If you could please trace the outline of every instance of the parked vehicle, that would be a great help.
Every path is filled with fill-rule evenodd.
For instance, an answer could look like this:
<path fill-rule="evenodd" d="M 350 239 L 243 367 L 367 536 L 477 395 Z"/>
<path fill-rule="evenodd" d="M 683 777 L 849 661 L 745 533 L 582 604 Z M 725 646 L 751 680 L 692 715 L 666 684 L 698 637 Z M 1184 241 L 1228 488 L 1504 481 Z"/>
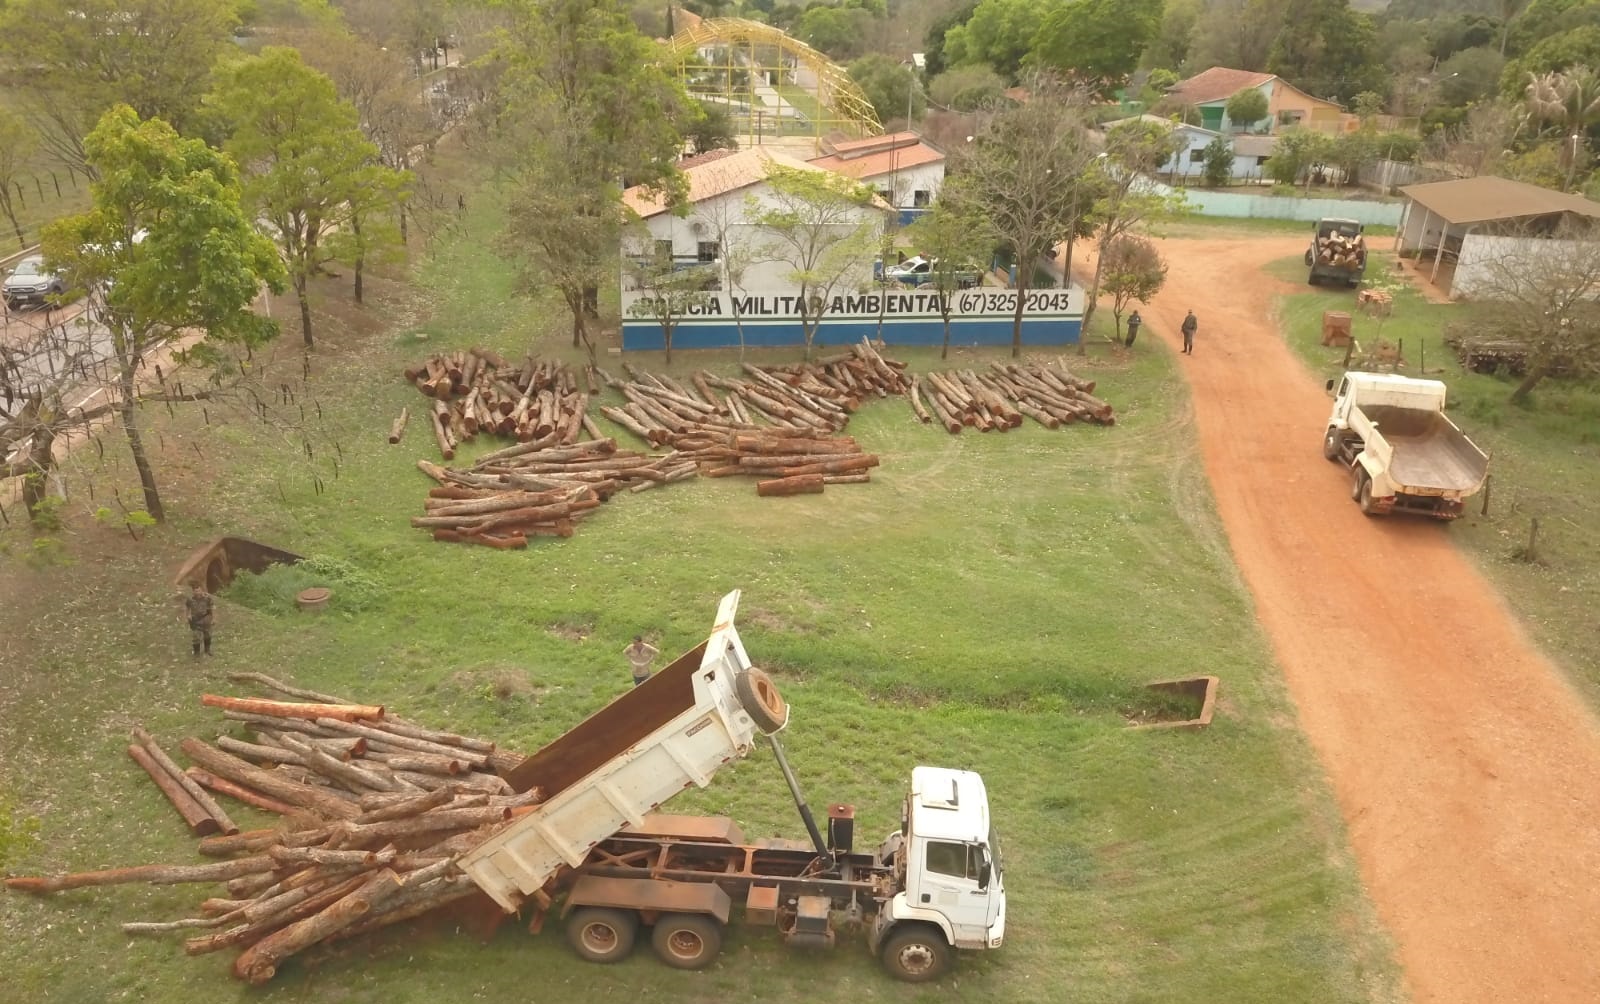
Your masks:
<path fill-rule="evenodd" d="M 18 309 L 27 305 L 43 305 L 65 292 L 65 282 L 62 276 L 45 267 L 43 255 L 34 255 L 22 258 L 5 278 L 3 284 L 3 296 L 8 309 Z"/>
<path fill-rule="evenodd" d="M 542 789 L 546 801 L 460 859 L 462 870 L 508 913 L 534 902 L 536 931 L 558 899 L 569 943 L 584 959 L 607 964 L 628 956 L 646 925 L 655 953 L 670 967 L 701 969 L 716 959 L 734 905 L 741 905 L 745 922 L 775 925 L 791 946 L 832 946 L 836 923 L 863 926 L 869 945 L 892 974 L 909 981 L 929 981 L 948 969 L 955 949 L 1000 948 L 1006 926 L 1003 869 L 984 784 L 977 773 L 916 766 L 899 828 L 871 852 L 855 850 L 853 807 L 830 805 L 825 840 L 802 795 L 777 735 L 787 724 L 790 710 L 767 675 L 751 666 L 733 623 L 740 592 L 723 597 L 711 638 L 541 750 L 505 776 L 516 790 Z M 757 733 L 766 735 L 798 807 L 810 840 L 747 839 L 730 818 L 662 815 L 652 810 L 690 785 L 706 786 L 721 766 L 749 753 Z"/>
<path fill-rule="evenodd" d="M 1351 472 L 1351 496 L 1368 515 L 1408 511 L 1448 520 L 1461 516 L 1465 499 L 1480 490 L 1487 476 L 1488 456 L 1445 415 L 1446 389 L 1442 382 L 1380 373 L 1347 372 L 1340 381 L 1329 380 L 1326 388 L 1336 396 L 1323 441 L 1324 457 L 1347 464 Z"/>
<path fill-rule="evenodd" d="M 937 278 L 938 260 L 919 255 L 908 259 L 902 263 L 880 268 L 881 277 L 913 286 L 919 286 L 932 282 Z M 956 287 L 964 289 L 978 286 L 982 283 L 983 270 L 975 265 L 968 264 L 957 266 L 953 273 Z"/>
<path fill-rule="evenodd" d="M 1363 236 L 1364 224 L 1352 219 L 1324 218 L 1315 223 L 1312 241 L 1303 258 L 1308 269 L 1308 284 L 1316 285 L 1324 280 L 1345 284 L 1352 287 L 1358 286 L 1366 268 L 1367 251 Z"/>

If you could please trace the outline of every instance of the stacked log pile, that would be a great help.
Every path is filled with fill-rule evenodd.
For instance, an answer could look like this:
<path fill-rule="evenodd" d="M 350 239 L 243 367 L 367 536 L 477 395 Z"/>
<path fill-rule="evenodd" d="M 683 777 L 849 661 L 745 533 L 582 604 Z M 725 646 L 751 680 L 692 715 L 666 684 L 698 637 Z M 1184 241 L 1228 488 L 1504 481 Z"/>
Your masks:
<path fill-rule="evenodd" d="M 405 369 L 405 378 L 434 401 L 428 413 L 434 437 L 445 460 L 453 459 L 457 447 L 482 432 L 514 438 L 520 443 L 537 442 L 545 446 L 576 443 L 585 425 L 585 413 L 590 392 L 580 389 L 572 371 L 563 363 L 529 357 L 519 366 L 512 366 L 502 356 L 485 349 L 477 348 L 432 356 L 419 366 Z M 400 442 L 405 424 L 404 412 L 391 429 L 390 443 Z M 590 422 L 586 424 L 594 438 L 600 438 Z M 589 373 L 589 387 L 593 389 L 593 376 Z"/>
<path fill-rule="evenodd" d="M 963 369 L 925 375 L 910 396 L 913 409 L 923 422 L 936 421 L 954 435 L 969 426 L 985 431 L 1016 429 L 1026 416 L 1051 429 L 1080 420 L 1108 426 L 1116 423 L 1113 406 L 1094 396 L 1095 382 L 1078 378 L 1066 370 L 1049 366 L 994 363 L 985 374 Z"/>
<path fill-rule="evenodd" d="M 1326 235 L 1321 235 L 1315 238 L 1317 260 L 1320 264 L 1348 268 L 1358 267 L 1364 262 L 1366 251 L 1363 235 L 1347 235 L 1333 232 Z"/>
<path fill-rule="evenodd" d="M 870 481 L 870 469 L 879 465 L 878 456 L 864 453 L 852 437 L 814 437 L 799 429 L 757 429 L 724 433 L 708 430 L 674 434 L 672 442 L 680 455 L 698 464 L 700 474 L 710 477 L 746 476 L 758 478 L 757 494 L 764 497 L 820 493 L 829 485 L 864 483 Z"/>
<path fill-rule="evenodd" d="M 517 796 L 490 766 L 519 763 L 522 757 L 498 751 L 492 742 L 428 729 L 375 708 L 292 687 L 258 674 L 235 674 L 233 678 L 255 682 L 301 701 L 270 700 L 207 695 L 203 700 L 249 731 L 251 740 L 224 735 L 211 744 L 188 737 L 178 747 L 197 765 L 181 771 L 170 759 L 150 758 L 158 769 L 188 779 L 182 790 L 203 805 L 205 788 L 283 817 L 275 827 L 240 832 L 216 809 L 220 831 L 199 841 L 200 853 L 222 859 L 212 864 L 149 865 L 46 877 L 7 877 L 7 888 L 40 894 L 86 887 L 133 883 L 226 883 L 226 893 L 200 901 L 195 918 L 123 924 L 127 933 L 193 932 L 184 945 L 189 955 L 235 949 L 234 975 L 255 985 L 270 980 L 284 960 L 314 945 L 361 934 L 456 903 L 478 891 L 454 862 L 505 823 L 539 803 L 537 790 Z M 135 732 L 138 748 L 149 753 L 155 742 L 143 730 Z M 177 804 L 168 784 L 161 791 Z"/>

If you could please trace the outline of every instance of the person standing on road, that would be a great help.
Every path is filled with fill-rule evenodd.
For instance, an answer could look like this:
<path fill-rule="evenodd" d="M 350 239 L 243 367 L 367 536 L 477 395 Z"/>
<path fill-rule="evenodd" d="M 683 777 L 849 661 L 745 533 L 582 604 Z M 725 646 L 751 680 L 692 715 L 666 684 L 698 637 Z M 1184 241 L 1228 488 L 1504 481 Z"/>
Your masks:
<path fill-rule="evenodd" d="M 1139 330 L 1142 324 L 1142 319 L 1138 311 L 1134 309 L 1129 316 L 1127 322 L 1127 332 L 1125 346 L 1131 348 L 1135 341 Z"/>
<path fill-rule="evenodd" d="M 1181 326 L 1181 330 L 1183 338 L 1183 354 L 1193 354 L 1193 339 L 1198 326 L 1196 317 L 1193 311 L 1189 310 Z"/>
<path fill-rule="evenodd" d="M 191 593 L 184 601 L 185 612 L 192 635 L 192 650 L 194 655 L 199 656 L 203 650 L 206 655 L 211 655 L 211 632 L 214 620 L 214 598 L 204 590 L 199 582 L 193 582 L 191 588 Z"/>
<path fill-rule="evenodd" d="M 636 687 L 647 681 L 651 675 L 651 665 L 659 652 L 656 648 L 644 642 L 641 635 L 636 635 L 629 646 L 625 648 L 624 653 L 630 664 L 634 686 Z"/>

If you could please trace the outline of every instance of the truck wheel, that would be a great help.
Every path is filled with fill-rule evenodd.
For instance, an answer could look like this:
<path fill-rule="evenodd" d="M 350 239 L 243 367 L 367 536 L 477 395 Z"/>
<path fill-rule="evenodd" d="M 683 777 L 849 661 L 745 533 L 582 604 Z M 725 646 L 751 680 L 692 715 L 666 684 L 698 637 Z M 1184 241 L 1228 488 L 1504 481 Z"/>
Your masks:
<path fill-rule="evenodd" d="M 1319 285 L 1319 279 L 1315 272 L 1308 273 L 1307 281 L 1308 285 Z"/>
<path fill-rule="evenodd" d="M 770 676 L 763 671 L 753 667 L 735 677 L 735 691 L 742 708 L 748 713 L 759 729 L 765 733 L 777 732 L 787 723 L 788 707 Z"/>
<path fill-rule="evenodd" d="M 1330 426 L 1325 435 L 1322 450 L 1325 459 L 1332 461 L 1339 459 L 1341 443 L 1339 431 L 1336 427 Z"/>
<path fill-rule="evenodd" d="M 1352 477 L 1350 491 L 1350 496 L 1353 501 L 1359 501 L 1363 482 L 1369 478 L 1364 469 L 1358 462 L 1352 468 Z"/>
<path fill-rule="evenodd" d="M 714 918 L 695 914 L 669 914 L 662 914 L 654 926 L 651 943 L 661 961 L 674 968 L 686 970 L 698 970 L 709 966 L 720 953 L 722 938 L 721 927 Z"/>
<path fill-rule="evenodd" d="M 900 927 L 890 934 L 884 943 L 881 954 L 882 963 L 892 976 L 905 982 L 926 982 L 936 979 L 948 969 L 951 961 L 951 950 L 940 931 L 927 924 L 908 924 Z"/>
<path fill-rule="evenodd" d="M 1362 513 L 1368 516 L 1373 516 L 1375 512 L 1373 507 L 1371 478 L 1364 477 L 1360 485 L 1357 502 Z"/>
<path fill-rule="evenodd" d="M 627 911 L 595 907 L 576 909 L 567 921 L 566 930 L 568 940 L 578 955 L 588 961 L 607 964 L 621 961 L 630 954 L 635 944 L 638 925 L 637 915 Z"/>

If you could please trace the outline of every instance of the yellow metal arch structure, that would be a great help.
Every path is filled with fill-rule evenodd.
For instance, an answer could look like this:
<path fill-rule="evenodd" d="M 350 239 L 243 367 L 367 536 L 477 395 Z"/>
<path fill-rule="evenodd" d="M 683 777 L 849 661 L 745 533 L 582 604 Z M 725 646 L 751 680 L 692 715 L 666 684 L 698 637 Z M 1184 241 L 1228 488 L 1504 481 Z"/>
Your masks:
<path fill-rule="evenodd" d="M 877 135 L 883 130 L 872 104 L 845 71 L 815 49 L 772 26 L 742 18 L 702 19 L 667 40 L 671 60 L 688 92 L 699 100 L 727 105 L 738 132 L 758 143 L 764 137 L 811 137 L 820 141 L 824 136 L 839 133 L 858 138 Z"/>

